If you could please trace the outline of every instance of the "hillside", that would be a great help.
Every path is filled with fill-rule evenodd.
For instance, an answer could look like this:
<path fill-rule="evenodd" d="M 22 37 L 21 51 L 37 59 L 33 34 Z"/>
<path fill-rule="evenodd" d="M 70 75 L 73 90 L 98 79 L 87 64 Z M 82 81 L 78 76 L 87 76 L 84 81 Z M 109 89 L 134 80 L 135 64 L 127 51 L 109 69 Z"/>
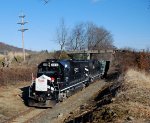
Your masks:
<path fill-rule="evenodd" d="M 2 42 L 0 42 L 0 53 L 7 52 L 5 51 L 9 52 L 13 51 L 18 52 L 22 52 L 22 48 L 20 48 L 6 44 Z M 33 51 L 27 50 L 25 51 L 30 52 L 31 52 Z"/>

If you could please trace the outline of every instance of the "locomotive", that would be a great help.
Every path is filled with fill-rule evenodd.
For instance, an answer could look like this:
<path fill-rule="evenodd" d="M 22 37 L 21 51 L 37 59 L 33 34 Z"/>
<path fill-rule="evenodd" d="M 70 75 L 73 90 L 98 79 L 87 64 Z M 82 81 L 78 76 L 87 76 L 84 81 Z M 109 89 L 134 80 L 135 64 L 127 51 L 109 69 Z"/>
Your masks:
<path fill-rule="evenodd" d="M 85 87 L 89 85 L 90 83 L 94 81 L 94 79 L 106 76 L 109 66 L 109 61 L 88 60 L 65 60 L 51 59 L 47 59 L 38 65 L 37 75 L 37 79 L 33 80 L 31 85 L 29 88 L 28 106 L 48 107 L 51 106 L 52 102 L 58 102 L 70 96 L 72 91 L 73 91 L 79 87 Z"/>

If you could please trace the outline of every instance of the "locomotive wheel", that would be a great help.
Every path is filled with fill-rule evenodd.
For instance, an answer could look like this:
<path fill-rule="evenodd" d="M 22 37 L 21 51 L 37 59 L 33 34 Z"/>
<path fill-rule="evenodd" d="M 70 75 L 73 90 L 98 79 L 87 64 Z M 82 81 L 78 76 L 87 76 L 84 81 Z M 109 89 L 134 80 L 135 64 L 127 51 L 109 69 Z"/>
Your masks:
<path fill-rule="evenodd" d="M 67 97 L 67 93 L 65 92 L 61 93 L 58 95 L 58 100 L 59 102 L 63 102 Z"/>
<path fill-rule="evenodd" d="M 88 87 L 89 86 L 89 82 L 88 81 L 85 85 L 85 87 Z"/>
<path fill-rule="evenodd" d="M 94 80 L 91 76 L 90 81 L 90 82 L 94 82 Z"/>
<path fill-rule="evenodd" d="M 71 95 L 71 93 L 68 89 L 66 92 L 66 98 L 70 97 Z"/>
<path fill-rule="evenodd" d="M 84 90 L 86 88 L 86 84 L 84 83 L 82 83 L 82 89 L 80 90 Z"/>

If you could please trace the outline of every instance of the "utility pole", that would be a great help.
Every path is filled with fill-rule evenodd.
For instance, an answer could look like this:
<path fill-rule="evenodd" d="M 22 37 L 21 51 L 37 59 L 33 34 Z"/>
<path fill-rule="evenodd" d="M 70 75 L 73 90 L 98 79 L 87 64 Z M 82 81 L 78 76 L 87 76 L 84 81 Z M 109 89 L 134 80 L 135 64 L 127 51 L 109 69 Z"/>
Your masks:
<path fill-rule="evenodd" d="M 24 26 L 26 23 L 29 23 L 24 21 L 25 16 L 22 12 L 22 16 L 21 14 L 19 17 L 21 20 L 22 21 L 16 24 L 20 24 L 21 25 L 21 29 L 17 30 L 22 32 L 22 43 L 23 53 L 24 63 L 25 61 L 25 54 L 24 41 L 24 32 L 29 29 L 25 29 Z"/>

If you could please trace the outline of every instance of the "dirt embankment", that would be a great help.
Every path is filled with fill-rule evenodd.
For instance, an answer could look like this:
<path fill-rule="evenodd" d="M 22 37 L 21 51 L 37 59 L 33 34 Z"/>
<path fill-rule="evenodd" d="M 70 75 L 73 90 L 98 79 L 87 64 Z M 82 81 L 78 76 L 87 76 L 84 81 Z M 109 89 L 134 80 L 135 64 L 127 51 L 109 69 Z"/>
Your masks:
<path fill-rule="evenodd" d="M 24 82 L 20 82 L 15 85 L 3 86 L 0 87 L 0 123 L 6 121 L 12 117 L 13 117 L 20 114 L 22 112 L 23 112 L 29 108 L 25 105 L 24 98 L 24 93 L 26 93 L 28 89 L 27 89 L 28 87 L 27 86 L 31 83 Z"/>
<path fill-rule="evenodd" d="M 67 119 L 63 122 L 67 123 L 86 122 L 99 123 L 113 122 L 117 123 L 130 122 L 139 123 L 143 122 L 147 123 L 150 122 L 150 95 L 149 97 L 150 89 L 150 75 L 148 75 L 144 72 L 140 72 L 132 69 L 129 69 L 125 74 L 120 76 L 117 81 L 113 82 L 115 83 L 111 85 L 109 85 L 101 90 L 98 95 L 94 96 L 88 104 L 84 105 L 79 109 L 81 110 L 76 110 L 73 114 L 69 115 Z"/>
<path fill-rule="evenodd" d="M 127 71 L 123 78 L 123 81 L 120 90 L 117 95 L 114 102 L 110 105 L 110 109 L 111 108 L 117 112 L 118 118 L 119 120 L 119 116 L 121 120 L 132 120 L 136 122 L 136 120 L 140 122 L 142 119 L 142 122 L 146 122 L 149 118 L 150 120 L 150 95 L 149 97 L 150 89 L 150 75 L 146 73 L 141 71 L 138 71 L 131 69 Z"/>

